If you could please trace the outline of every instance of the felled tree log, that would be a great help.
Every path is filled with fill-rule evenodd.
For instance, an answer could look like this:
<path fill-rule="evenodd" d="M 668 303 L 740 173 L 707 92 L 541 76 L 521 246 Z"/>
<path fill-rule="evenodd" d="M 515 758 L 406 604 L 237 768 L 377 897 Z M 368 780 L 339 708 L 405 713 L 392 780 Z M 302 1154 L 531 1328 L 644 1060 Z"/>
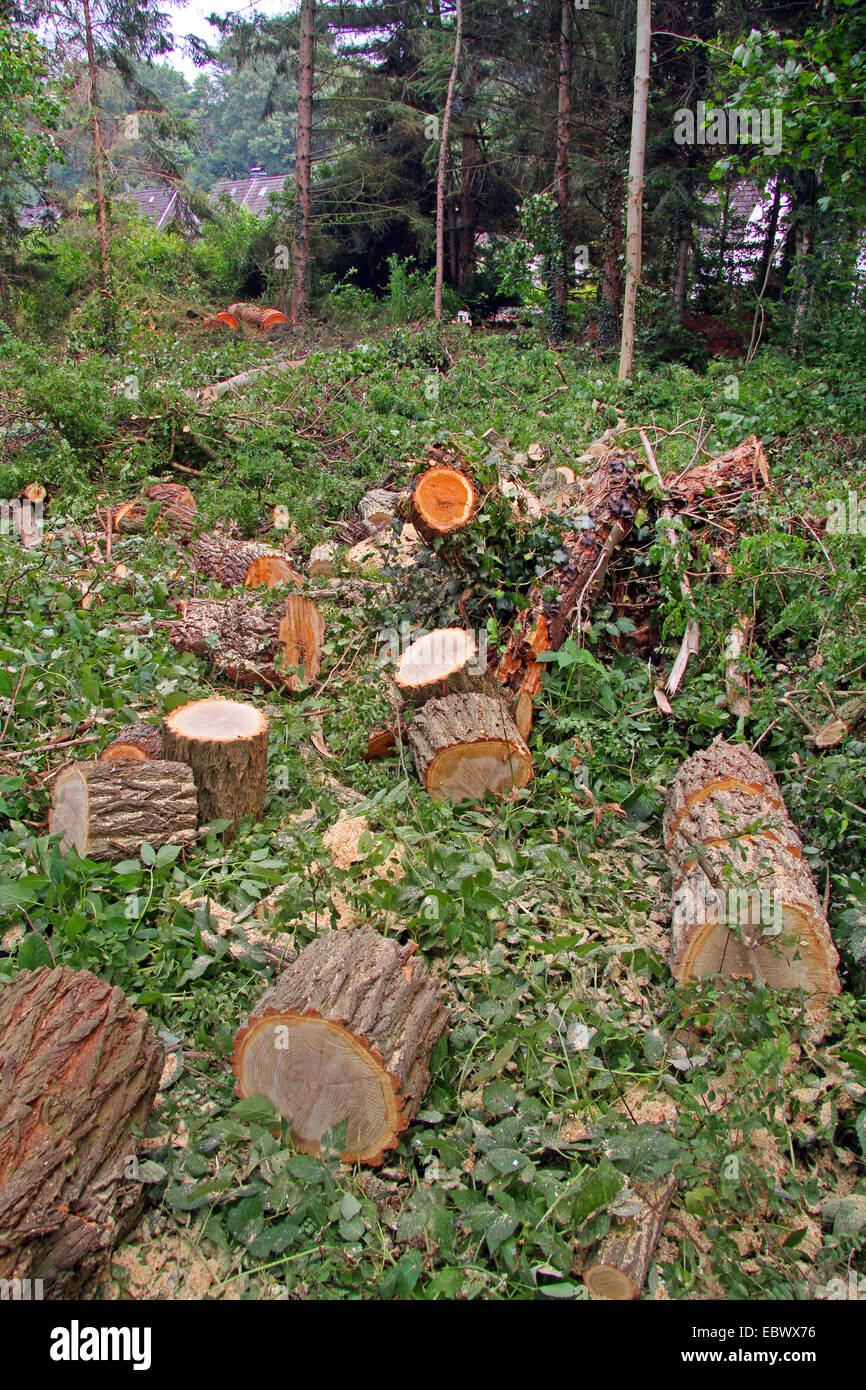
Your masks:
<path fill-rule="evenodd" d="M 154 725 L 143 723 L 136 723 L 125 728 L 123 734 L 108 744 L 99 756 L 99 762 L 123 759 L 131 759 L 137 761 L 160 759 L 162 755 L 162 734 L 160 729 Z"/>
<path fill-rule="evenodd" d="M 120 505 L 115 510 L 113 516 L 114 529 L 122 534 L 144 534 L 149 528 L 149 521 L 157 529 L 165 529 L 188 535 L 196 522 L 196 500 L 189 487 L 169 481 L 161 481 L 147 486 L 141 497 Z"/>
<path fill-rule="evenodd" d="M 499 680 L 515 691 L 524 689 L 533 695 L 540 689 L 541 665 L 536 658 L 546 650 L 557 651 L 569 636 L 578 614 L 592 603 L 603 584 L 610 558 L 631 528 L 640 502 L 640 494 L 628 456 L 612 455 L 600 461 L 588 482 L 582 501 L 586 525 L 565 535 L 563 548 L 568 558 L 545 575 L 541 583 L 529 593 L 529 606 L 515 623 L 499 668 Z M 556 590 L 555 597 L 544 597 L 550 589 Z"/>
<path fill-rule="evenodd" d="M 228 306 L 227 313 L 241 321 L 247 323 L 263 332 L 278 324 L 288 323 L 287 317 L 282 311 L 253 304 L 239 302 Z"/>
<path fill-rule="evenodd" d="M 286 603 L 285 611 L 279 626 L 278 634 L 282 649 L 281 679 L 289 690 L 296 691 L 303 689 L 319 677 L 322 660 L 322 649 L 325 633 L 324 619 L 313 601 L 300 595 L 291 595 Z"/>
<path fill-rule="evenodd" d="M 239 685 L 250 686 L 260 683 L 272 689 L 283 687 L 292 690 L 302 688 L 304 681 L 315 679 L 321 667 L 321 646 L 324 635 L 324 623 L 312 601 L 293 595 L 287 602 L 267 603 L 245 595 L 224 602 L 214 599 L 185 599 L 180 606 L 180 618 L 166 625 L 169 640 L 178 649 L 205 658 L 227 679 Z M 305 667 L 303 675 L 296 668 Z"/>
<path fill-rule="evenodd" d="M 274 553 L 273 548 L 267 545 L 249 541 L 243 541 L 220 532 L 202 534 L 195 539 L 189 549 L 190 561 L 197 572 L 206 577 L 214 579 L 225 585 L 243 585 L 249 588 L 257 586 L 255 575 L 262 573 L 261 561 L 275 562 L 278 569 L 284 566 L 283 574 L 290 578 L 294 575 L 294 582 L 303 582 L 290 568 L 284 557 Z M 268 563 L 267 570 L 273 569 L 273 564 Z"/>
<path fill-rule="evenodd" d="M 434 629 L 411 644 L 401 656 L 397 664 L 395 683 L 401 695 L 411 704 L 422 704 L 431 697 L 474 690 L 487 690 L 491 694 L 496 683 L 486 675 L 486 656 L 479 657 L 477 642 L 470 632 L 457 628 Z"/>
<path fill-rule="evenodd" d="M 266 770 L 269 723 L 265 714 L 250 704 L 222 699 L 211 699 L 191 702 L 172 711 L 163 721 L 163 744 L 166 755 L 189 765 L 197 793 L 198 815 L 202 823 L 224 818 L 234 823 L 249 815 L 255 822 L 262 818 L 266 793 Z"/>
<path fill-rule="evenodd" d="M 307 574 L 311 577 L 331 577 L 335 573 L 337 548 L 333 543 L 325 542 L 313 546 L 307 566 Z"/>
<path fill-rule="evenodd" d="M 20 972 L 0 993 L 0 1278 L 43 1279 L 47 1297 L 68 1297 L 105 1262 L 113 1246 L 134 1224 L 142 1203 L 143 1186 L 136 1178 L 135 1150 L 147 1123 L 163 1065 L 164 1052 L 144 1012 L 134 1012 L 122 991 L 97 979 L 93 974 L 63 966 Z"/>
<path fill-rule="evenodd" d="M 801 988 L 817 1002 L 840 991 L 836 971 L 838 957 L 803 851 L 802 841 L 788 814 L 777 781 L 763 760 L 749 748 L 720 741 L 692 756 L 681 767 L 668 788 L 663 826 L 674 887 L 670 959 L 672 972 L 679 982 L 711 975 L 752 978 L 758 984 L 780 989 Z"/>
<path fill-rule="evenodd" d="M 286 584 L 302 587 L 304 582 L 302 576 L 296 572 L 282 555 L 274 553 L 265 553 L 252 560 L 242 583 L 246 589 L 265 588 L 271 589 Z"/>
<path fill-rule="evenodd" d="M 64 834 L 59 846 L 64 854 L 74 847 L 82 857 L 113 861 L 138 857 L 141 845 L 146 842 L 154 849 L 166 844 L 183 845 L 195 843 L 197 822 L 196 789 L 187 766 L 161 758 L 153 760 L 124 759 L 75 764 L 64 769 L 55 780 L 49 817 L 49 832 Z"/>
<path fill-rule="evenodd" d="M 304 1153 L 319 1154 L 322 1136 L 344 1120 L 347 1126 L 343 1161 L 378 1165 L 414 1117 L 429 1086 L 429 1058 L 448 1021 L 440 983 L 414 953 L 414 943 L 403 947 L 368 927 L 325 932 L 311 943 L 263 997 L 236 1036 L 232 1064 L 240 1097 L 264 1096 L 291 1125 L 292 1142 Z"/>
<path fill-rule="evenodd" d="M 408 729 L 408 740 L 418 775 L 426 790 L 436 799 L 481 799 L 488 791 L 500 793 L 526 785 L 532 776 L 532 761 L 529 749 L 500 699 L 477 693 L 466 693 L 429 700 L 415 715 Z"/>
<path fill-rule="evenodd" d="M 641 1294 L 677 1185 L 676 1177 L 667 1177 L 635 1189 L 631 1195 L 640 1209 L 633 1215 L 621 1221 L 615 1219 L 615 1224 L 600 1246 L 596 1260 L 583 1274 L 584 1283 L 594 1297 L 613 1300 L 634 1300 Z"/>
<path fill-rule="evenodd" d="M 358 512 L 367 529 L 374 533 L 392 521 L 410 496 L 408 491 L 395 492 L 381 488 L 371 490 L 362 497 L 358 504 Z"/>
<path fill-rule="evenodd" d="M 476 491 L 469 477 L 456 467 L 438 465 L 425 471 L 416 484 L 412 495 L 411 518 L 418 533 L 430 543 L 437 537 L 445 537 L 466 526 L 473 514 L 477 499 Z"/>
<path fill-rule="evenodd" d="M 667 480 L 665 486 L 669 496 L 676 506 L 689 505 L 700 499 L 705 511 L 727 510 L 743 491 L 771 485 L 766 453 L 756 435 L 752 435 L 739 445 L 720 456 L 699 465 L 680 477 Z"/>

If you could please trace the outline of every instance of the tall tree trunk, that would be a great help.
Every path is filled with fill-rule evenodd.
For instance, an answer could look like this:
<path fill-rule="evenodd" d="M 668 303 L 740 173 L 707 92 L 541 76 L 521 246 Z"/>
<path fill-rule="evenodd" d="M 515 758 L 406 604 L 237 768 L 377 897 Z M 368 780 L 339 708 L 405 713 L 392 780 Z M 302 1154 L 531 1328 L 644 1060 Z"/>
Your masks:
<path fill-rule="evenodd" d="M 687 283 L 688 279 L 688 257 L 691 246 L 691 227 L 687 219 L 681 219 L 679 229 L 676 273 L 673 291 L 674 310 L 678 323 L 682 324 L 684 314 Z"/>
<path fill-rule="evenodd" d="M 457 287 L 459 280 L 459 246 L 456 205 L 453 199 L 449 199 L 447 203 L 447 223 L 449 258 L 449 283 Z"/>
<path fill-rule="evenodd" d="M 436 200 L 436 258 L 434 304 L 434 317 L 437 322 L 441 321 L 444 266 L 444 206 L 447 151 L 455 85 L 458 71 L 462 43 L 463 21 L 462 0 L 456 0 L 456 27 L 453 63 L 448 85 L 440 139 Z"/>
<path fill-rule="evenodd" d="M 562 251 L 562 267 L 564 271 L 569 213 L 570 119 L 571 115 L 571 86 L 573 39 L 573 0 L 562 0 L 561 18 L 556 153 L 556 173 L 559 234 Z M 568 295 L 567 274 L 561 273 L 557 276 L 555 289 L 556 297 L 564 312 Z"/>
<path fill-rule="evenodd" d="M 464 116 L 461 152 L 461 184 L 458 283 L 461 294 L 471 293 L 475 272 L 475 243 L 477 215 L 476 183 L 480 161 L 477 122 L 471 112 L 477 81 L 476 67 L 471 63 L 463 91 L 463 110 Z"/>
<path fill-rule="evenodd" d="M 312 112 L 316 7 L 315 0 L 301 0 L 299 44 L 299 76 L 296 156 L 295 172 L 296 214 L 293 253 L 293 284 L 290 311 L 291 324 L 295 325 L 306 315 L 308 307 L 311 209 L 311 172 Z"/>
<path fill-rule="evenodd" d="M 84 23 L 88 70 L 89 93 L 88 97 L 91 120 L 93 147 L 93 156 L 100 266 L 100 293 L 102 301 L 102 322 L 107 345 L 111 346 L 114 335 L 114 309 L 111 297 L 110 250 L 105 184 L 104 155 L 99 124 L 99 98 L 98 75 L 94 44 L 90 0 L 83 0 Z"/>
<path fill-rule="evenodd" d="M 773 199 L 768 226 L 765 234 L 761 257 L 755 279 L 755 288 L 760 299 L 763 297 L 774 254 L 779 221 L 782 179 L 777 174 L 775 181 Z"/>
<path fill-rule="evenodd" d="M 636 49 L 631 145 L 629 168 L 626 256 L 626 280 L 621 348 L 618 379 L 623 382 L 630 378 L 632 369 L 637 295 L 641 272 L 642 210 L 651 38 L 651 0 L 637 0 Z"/>

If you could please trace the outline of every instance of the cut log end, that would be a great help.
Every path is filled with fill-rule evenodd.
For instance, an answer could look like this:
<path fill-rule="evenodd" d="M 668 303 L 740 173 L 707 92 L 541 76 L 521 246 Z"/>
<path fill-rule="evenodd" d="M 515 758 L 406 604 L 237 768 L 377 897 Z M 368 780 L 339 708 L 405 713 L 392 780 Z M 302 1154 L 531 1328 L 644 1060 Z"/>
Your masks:
<path fill-rule="evenodd" d="M 425 788 L 434 798 L 455 801 L 481 799 L 487 791 L 500 794 L 525 786 L 532 777 L 532 761 L 529 750 L 512 719 L 496 698 L 470 693 L 429 700 L 418 712 L 409 727 L 408 736 L 418 774 Z"/>
<path fill-rule="evenodd" d="M 635 1300 L 640 1291 L 626 1273 L 611 1266 L 595 1264 L 584 1272 L 584 1282 L 593 1298 L 621 1301 Z"/>
<path fill-rule="evenodd" d="M 323 1018 L 318 1013 L 271 1012 L 252 1023 L 238 1035 L 233 1061 L 240 1096 L 265 1096 L 279 1113 L 290 1119 L 292 1141 L 301 1152 L 318 1156 L 323 1136 L 342 1121 L 347 1122 L 344 1161 L 380 1162 L 386 1148 L 391 1147 L 407 1124 L 395 1079 L 388 1075 L 377 1052 L 340 1023 Z"/>
<path fill-rule="evenodd" d="M 245 703 L 216 698 L 193 702 L 181 706 L 166 717 L 164 723 L 165 727 L 170 733 L 200 742 L 205 741 L 223 743 L 235 739 L 248 739 L 267 731 L 268 723 L 266 716 L 254 706 Z"/>
<path fill-rule="evenodd" d="M 478 687 L 484 681 L 484 670 L 479 668 L 477 644 L 472 634 L 458 628 L 444 628 L 435 630 L 414 641 L 400 658 L 397 667 L 395 682 L 402 695 L 412 703 L 422 703 L 430 697 Z"/>
<path fill-rule="evenodd" d="M 292 568 L 284 557 L 277 554 L 267 554 L 254 559 L 249 566 L 243 581 L 243 586 L 248 589 L 264 587 L 269 589 L 284 584 L 293 584 L 301 588 L 304 582 L 302 577 Z"/>
<path fill-rule="evenodd" d="M 188 703 L 174 711 L 163 720 L 163 741 L 166 754 L 190 765 L 197 792 L 199 817 L 202 823 L 224 818 L 234 823 L 249 815 L 256 821 L 262 818 L 266 793 L 266 772 L 269 723 L 265 714 L 254 706 L 240 702 L 216 698 Z"/>
<path fill-rule="evenodd" d="M 428 541 L 437 537 L 444 537 L 465 526 L 471 518 L 476 504 L 476 492 L 471 480 L 457 469 L 443 466 L 429 469 L 421 477 L 415 487 L 412 498 L 412 519 L 417 530 Z"/>
<path fill-rule="evenodd" d="M 282 668 L 278 674 L 289 691 L 299 691 L 318 678 L 321 670 L 325 626 L 324 619 L 313 601 L 300 595 L 292 595 L 287 601 L 284 615 L 279 625 L 278 638 L 282 646 Z"/>

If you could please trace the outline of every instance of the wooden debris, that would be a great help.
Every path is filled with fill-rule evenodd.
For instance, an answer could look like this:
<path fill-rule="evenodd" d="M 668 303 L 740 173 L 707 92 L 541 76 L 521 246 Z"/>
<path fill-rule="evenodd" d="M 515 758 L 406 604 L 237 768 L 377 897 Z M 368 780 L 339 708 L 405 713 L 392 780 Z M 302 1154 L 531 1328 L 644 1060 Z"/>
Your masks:
<path fill-rule="evenodd" d="M 486 792 L 503 793 L 526 785 L 532 777 L 532 760 L 528 747 L 500 699 L 468 692 L 429 700 L 415 715 L 408 729 L 408 741 L 419 777 L 426 790 L 436 799 L 462 800 L 482 798 Z"/>
<path fill-rule="evenodd" d="M 600 590 L 611 556 L 630 530 L 637 510 L 640 496 L 629 457 L 609 456 L 599 464 L 589 480 L 582 502 L 587 525 L 566 535 L 564 546 L 567 558 L 540 581 L 539 585 L 531 591 L 529 607 L 518 619 L 513 628 L 499 668 L 499 680 L 515 691 L 525 689 L 534 695 L 540 688 L 541 666 L 536 657 L 546 650 L 558 650 L 569 635 L 575 622 Z M 558 596 L 554 601 L 544 597 L 545 589 L 557 588 Z"/>
<path fill-rule="evenodd" d="M 664 1177 L 655 1182 L 638 1187 L 628 1194 L 637 1210 L 622 1222 L 615 1218 L 610 1232 L 600 1246 L 596 1260 L 584 1273 L 583 1280 L 593 1298 L 616 1300 L 633 1300 L 639 1297 L 645 1283 L 677 1185 L 676 1177 Z"/>
<path fill-rule="evenodd" d="M 307 573 L 309 577 L 333 577 L 336 567 L 337 546 L 326 542 L 315 545 L 311 552 L 307 566 Z"/>
<path fill-rule="evenodd" d="M 268 603 L 243 595 L 225 602 L 215 599 L 194 599 L 181 601 L 179 618 L 166 626 L 169 639 L 176 648 L 207 659 L 225 678 L 239 685 L 254 686 L 259 683 L 269 688 L 301 689 L 304 683 L 316 678 L 320 669 L 324 623 L 311 600 L 293 594 L 286 602 Z M 306 667 L 302 675 L 295 667 Z"/>
<path fill-rule="evenodd" d="M 196 500 L 189 487 L 169 481 L 160 481 L 147 487 L 141 497 L 123 504 L 114 511 L 112 520 L 115 531 L 124 534 L 144 534 L 148 529 L 148 519 L 155 512 L 154 526 L 158 529 L 167 529 L 188 536 L 196 521 Z"/>
<path fill-rule="evenodd" d="M 674 977 L 681 982 L 710 975 L 749 978 L 775 989 L 802 987 L 817 1005 L 840 990 L 836 972 L 838 957 L 803 851 L 802 841 L 787 812 L 778 783 L 764 761 L 746 747 L 719 741 L 686 760 L 669 786 L 664 815 L 664 835 L 674 881 L 670 960 Z"/>
<path fill-rule="evenodd" d="M 312 599 L 293 595 L 287 601 L 284 615 L 280 623 L 278 634 L 282 647 L 283 666 L 280 674 L 284 684 L 291 691 L 300 691 L 317 679 L 321 671 L 322 649 L 325 633 L 324 620 Z"/>
<path fill-rule="evenodd" d="M 0 1279 L 42 1279 L 47 1298 L 74 1297 L 82 1285 L 106 1263 L 113 1247 L 133 1226 L 142 1205 L 144 1186 L 137 1176 L 136 1150 L 149 1118 L 164 1059 L 163 1049 L 144 1013 L 133 1010 L 123 992 L 85 971 L 62 967 L 20 971 L 0 992 Z"/>
<path fill-rule="evenodd" d="M 217 698 L 187 703 L 173 711 L 163 720 L 163 747 L 166 755 L 189 765 L 197 791 L 198 815 L 202 824 L 223 818 L 235 824 L 248 815 L 255 821 L 262 819 L 266 790 L 266 773 L 269 724 L 266 714 L 249 704 Z"/>
<path fill-rule="evenodd" d="M 496 684 L 487 678 L 486 657 L 479 659 L 478 644 L 471 633 L 458 628 L 441 628 L 426 634 L 411 644 L 401 656 L 397 664 L 395 683 L 400 694 L 411 704 L 420 704 L 432 697 L 472 690 L 490 689 Z"/>
<path fill-rule="evenodd" d="M 322 1136 L 341 1123 L 347 1124 L 343 1161 L 378 1165 L 416 1113 L 429 1085 L 429 1061 L 434 1045 L 447 1026 L 447 1016 L 441 986 L 415 952 L 414 942 L 404 947 L 368 928 L 324 932 L 307 947 L 262 999 L 236 1036 L 232 1061 L 239 1097 L 264 1096 L 290 1124 L 292 1141 L 301 1152 L 319 1155 Z"/>
<path fill-rule="evenodd" d="M 59 848 L 66 854 L 74 847 L 80 856 L 100 860 L 117 861 L 128 858 L 138 858 L 143 842 L 156 849 L 165 844 L 186 845 L 194 843 L 197 831 L 196 794 L 192 777 L 181 761 L 171 761 L 169 757 L 150 760 L 121 759 L 73 764 L 61 771 L 54 784 L 48 830 L 63 835 Z"/>
<path fill-rule="evenodd" d="M 289 566 L 285 556 L 275 553 L 272 546 L 250 541 L 243 541 L 220 532 L 200 534 L 192 543 L 189 550 L 191 564 L 198 573 L 228 586 L 258 587 L 255 576 L 276 574 L 293 582 L 303 582 Z"/>
<path fill-rule="evenodd" d="M 747 675 L 741 670 L 740 659 L 747 648 L 752 626 L 752 618 L 739 613 L 736 622 L 726 640 L 725 647 L 726 669 L 726 702 L 729 710 L 738 718 L 747 718 L 751 710 L 751 702 Z"/>
<path fill-rule="evenodd" d="M 99 762 L 120 759 L 131 759 L 139 761 L 158 759 L 162 757 L 162 730 L 154 725 L 143 723 L 136 723 L 125 728 L 123 734 L 108 744 L 99 756 Z"/>
<path fill-rule="evenodd" d="M 436 465 L 423 473 L 414 487 L 411 506 L 412 520 L 419 535 L 429 542 L 450 535 L 466 526 L 473 514 L 477 500 L 475 488 L 466 473 L 452 466 Z"/>

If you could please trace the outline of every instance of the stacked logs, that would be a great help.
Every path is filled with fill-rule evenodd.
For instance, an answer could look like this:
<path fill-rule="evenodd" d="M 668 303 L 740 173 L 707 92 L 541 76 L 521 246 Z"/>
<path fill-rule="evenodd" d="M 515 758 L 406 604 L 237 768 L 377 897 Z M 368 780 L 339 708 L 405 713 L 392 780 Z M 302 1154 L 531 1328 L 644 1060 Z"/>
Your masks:
<path fill-rule="evenodd" d="M 136 724 L 106 747 L 98 761 L 74 763 L 62 770 L 54 783 L 48 829 L 59 836 L 63 854 L 75 849 L 80 856 L 113 862 L 138 856 L 143 843 L 156 850 L 164 845 L 191 846 L 197 839 L 200 826 L 219 820 L 234 826 L 246 816 L 261 820 L 265 803 L 268 718 L 252 705 L 224 699 L 194 701 L 176 709 L 163 720 L 160 728 Z"/>
<path fill-rule="evenodd" d="M 777 989 L 803 988 L 815 1008 L 839 992 L 838 959 L 824 912 L 803 853 L 803 843 L 787 812 L 778 782 L 762 758 L 747 747 L 719 741 L 687 759 L 668 787 L 663 826 L 665 843 L 673 876 L 673 894 L 670 967 L 680 983 L 709 976 L 740 977 Z"/>

